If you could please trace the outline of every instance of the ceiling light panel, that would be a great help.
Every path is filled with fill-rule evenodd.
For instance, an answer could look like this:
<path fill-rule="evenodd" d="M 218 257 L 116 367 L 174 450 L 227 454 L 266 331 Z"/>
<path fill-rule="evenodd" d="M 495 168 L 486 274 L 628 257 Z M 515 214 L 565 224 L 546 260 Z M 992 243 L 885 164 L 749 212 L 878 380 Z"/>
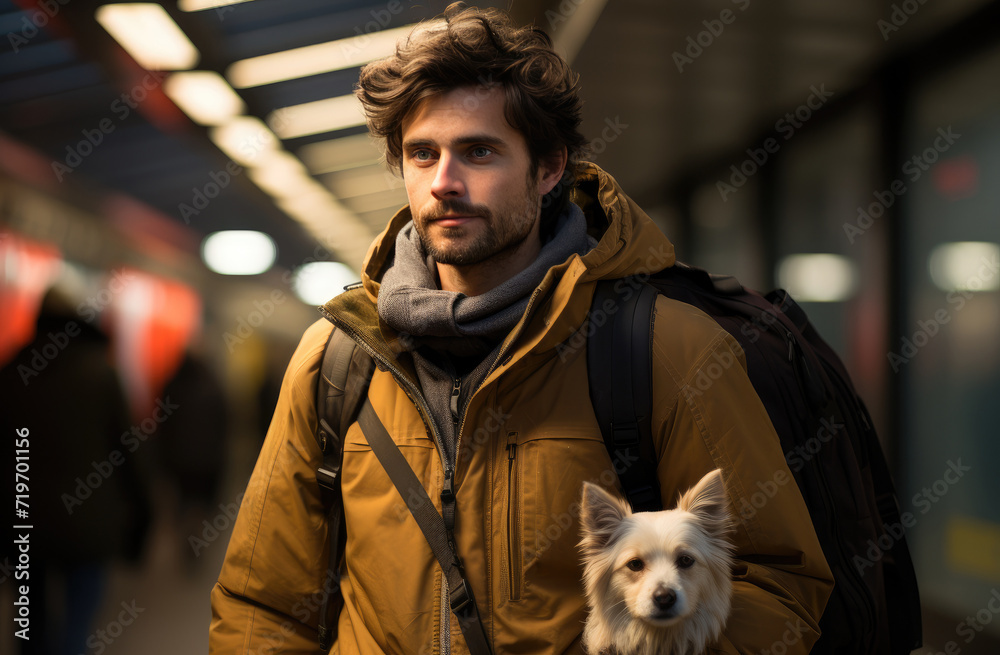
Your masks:
<path fill-rule="evenodd" d="M 257 166 L 272 153 L 279 151 L 281 146 L 279 140 L 269 128 L 260 120 L 253 117 L 241 116 L 210 130 L 209 135 L 212 140 L 230 159 L 243 166 Z"/>
<path fill-rule="evenodd" d="M 199 11 L 227 6 L 235 4 L 242 4 L 251 0 L 179 0 L 178 5 L 179 9 L 186 12 L 192 12 Z"/>
<path fill-rule="evenodd" d="M 236 62 L 228 69 L 227 76 L 236 88 L 247 88 L 359 66 L 390 55 L 394 52 L 398 40 L 408 35 L 415 25 L 385 30 L 325 43 L 302 47 L 247 59 Z"/>
<path fill-rule="evenodd" d="M 298 153 L 312 173 L 317 174 L 329 173 L 357 167 L 377 164 L 380 160 L 382 155 L 380 151 L 369 134 L 365 133 L 315 143 L 304 146 Z"/>
<path fill-rule="evenodd" d="M 364 125 L 366 121 L 360 101 L 352 94 L 297 105 L 277 110 L 269 117 L 268 122 L 277 135 L 283 139 L 290 139 Z"/>
<path fill-rule="evenodd" d="M 160 4 L 149 3 L 128 3 L 124 4 L 110 4 L 99 7 L 96 12 L 96 19 L 140 65 L 149 70 L 187 70 L 196 66 L 201 54 Z"/>
<path fill-rule="evenodd" d="M 220 125 L 243 113 L 246 109 L 244 102 L 229 85 L 221 75 L 212 71 L 174 72 L 164 84 L 164 91 L 193 121 L 205 125 Z"/>

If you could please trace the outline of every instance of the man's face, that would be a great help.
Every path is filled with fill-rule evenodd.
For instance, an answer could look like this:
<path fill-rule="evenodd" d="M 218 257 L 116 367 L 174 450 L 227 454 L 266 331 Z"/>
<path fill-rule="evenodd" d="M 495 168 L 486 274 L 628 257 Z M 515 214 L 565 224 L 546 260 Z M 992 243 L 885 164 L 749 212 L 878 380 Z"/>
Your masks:
<path fill-rule="evenodd" d="M 403 176 L 414 223 L 424 248 L 439 265 L 468 266 L 487 263 L 500 265 L 513 253 L 539 247 L 538 224 L 540 198 L 552 188 L 544 179 L 543 167 L 532 173 L 529 152 L 523 135 L 508 124 L 504 116 L 504 94 L 500 88 L 462 87 L 423 101 L 408 115 L 402 126 Z"/>

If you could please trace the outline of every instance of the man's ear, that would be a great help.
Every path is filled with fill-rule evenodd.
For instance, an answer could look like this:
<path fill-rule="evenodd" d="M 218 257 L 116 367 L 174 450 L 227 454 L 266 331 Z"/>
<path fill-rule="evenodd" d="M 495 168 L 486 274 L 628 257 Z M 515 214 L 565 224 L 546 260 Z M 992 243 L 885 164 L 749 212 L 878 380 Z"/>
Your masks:
<path fill-rule="evenodd" d="M 538 167 L 539 195 L 543 196 L 551 191 L 562 178 L 568 162 L 568 153 L 566 147 L 564 146 L 557 150 L 540 158 Z"/>

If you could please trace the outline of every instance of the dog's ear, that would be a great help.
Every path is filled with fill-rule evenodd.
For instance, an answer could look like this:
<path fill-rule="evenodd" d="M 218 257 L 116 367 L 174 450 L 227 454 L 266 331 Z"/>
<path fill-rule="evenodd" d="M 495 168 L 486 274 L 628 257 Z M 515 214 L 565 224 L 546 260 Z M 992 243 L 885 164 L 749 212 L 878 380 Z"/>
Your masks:
<path fill-rule="evenodd" d="M 720 536 L 729 530 L 731 521 L 726 490 L 723 482 L 722 469 L 715 469 L 707 474 L 693 487 L 680 497 L 677 508 L 695 514 L 703 525 L 714 538 Z"/>
<path fill-rule="evenodd" d="M 599 550 L 607 546 L 621 522 L 632 513 L 626 502 L 619 498 L 609 493 L 597 485 L 584 481 L 581 508 L 581 520 L 583 536 L 581 546 L 586 550 Z"/>

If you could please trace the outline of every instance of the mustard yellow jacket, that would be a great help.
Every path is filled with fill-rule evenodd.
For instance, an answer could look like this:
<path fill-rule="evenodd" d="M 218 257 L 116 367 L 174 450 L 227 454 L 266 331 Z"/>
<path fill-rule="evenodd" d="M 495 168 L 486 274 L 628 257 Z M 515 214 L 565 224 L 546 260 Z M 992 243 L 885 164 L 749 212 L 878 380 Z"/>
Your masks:
<path fill-rule="evenodd" d="M 578 552 L 580 491 L 585 479 L 612 487 L 617 481 L 589 400 L 583 327 L 597 280 L 656 271 L 675 262 L 672 244 L 605 172 L 589 164 L 573 197 L 584 209 L 599 246 L 550 270 L 533 295 L 524 316 L 506 339 L 496 365 L 472 397 L 460 429 L 455 479 L 457 498 L 456 538 L 494 653 L 578 653 L 586 611 Z M 653 346 L 654 432 L 665 507 L 712 468 L 723 468 L 733 508 L 744 508 L 734 535 L 736 550 L 733 613 L 712 653 L 807 652 L 818 636 L 817 625 L 833 583 L 802 498 L 788 471 L 774 430 L 746 375 L 743 354 L 737 343 L 709 317 L 690 306 L 661 297 L 657 302 Z M 322 459 L 314 437 L 316 377 L 331 323 L 322 319 L 307 330 L 288 367 L 273 419 L 243 501 L 212 600 L 211 653 L 313 653 L 326 564 L 327 525 L 314 472 Z M 439 565 L 403 502 L 355 424 L 346 435 L 342 480 L 347 537 L 341 589 L 345 600 L 333 653 L 467 653 L 461 631 L 441 600 L 444 588 Z M 325 306 L 338 325 L 375 354 L 380 364 L 368 393 L 374 409 L 440 510 L 443 469 L 411 362 L 396 354 L 398 336 L 378 321 L 375 308 L 380 276 L 393 248 L 397 232 L 411 219 L 405 207 L 367 254 L 362 288 L 340 295 Z"/>

